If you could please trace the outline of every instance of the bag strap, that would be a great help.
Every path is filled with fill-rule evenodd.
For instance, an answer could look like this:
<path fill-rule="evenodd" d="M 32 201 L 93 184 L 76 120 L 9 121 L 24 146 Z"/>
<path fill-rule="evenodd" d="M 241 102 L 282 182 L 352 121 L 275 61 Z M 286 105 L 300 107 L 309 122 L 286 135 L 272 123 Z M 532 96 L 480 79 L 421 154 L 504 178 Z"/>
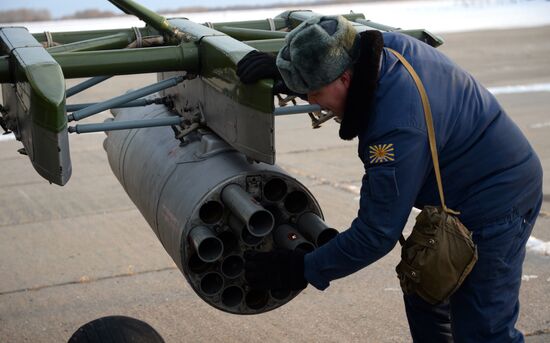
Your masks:
<path fill-rule="evenodd" d="M 439 194 L 442 207 L 445 212 L 456 215 L 461 213 L 450 209 L 445 204 L 442 181 L 440 173 L 435 134 L 431 110 L 428 97 L 422 82 L 412 66 L 409 63 L 401 54 L 394 50 L 386 47 L 392 54 L 394 54 L 407 70 L 413 79 L 416 85 L 421 97 L 427 129 L 432 159 L 436 177 Z"/>

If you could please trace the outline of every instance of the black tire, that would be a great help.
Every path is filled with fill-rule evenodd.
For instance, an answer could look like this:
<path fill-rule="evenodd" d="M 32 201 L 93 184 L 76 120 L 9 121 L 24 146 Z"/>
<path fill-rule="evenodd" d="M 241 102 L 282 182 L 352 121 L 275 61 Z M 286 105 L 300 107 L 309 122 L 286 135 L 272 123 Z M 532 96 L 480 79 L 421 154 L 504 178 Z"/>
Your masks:
<path fill-rule="evenodd" d="M 163 339 L 157 331 L 147 323 L 134 318 L 122 316 L 106 316 L 87 323 L 74 332 L 67 343 L 164 343 Z"/>

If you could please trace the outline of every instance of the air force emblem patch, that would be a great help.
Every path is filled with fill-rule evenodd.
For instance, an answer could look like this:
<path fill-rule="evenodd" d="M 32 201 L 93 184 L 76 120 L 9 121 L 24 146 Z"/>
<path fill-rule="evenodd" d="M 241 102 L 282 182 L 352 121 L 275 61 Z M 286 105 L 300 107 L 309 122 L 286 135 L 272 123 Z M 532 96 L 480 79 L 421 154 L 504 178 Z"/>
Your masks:
<path fill-rule="evenodd" d="M 396 160 L 395 159 L 393 144 L 381 144 L 377 145 L 373 145 L 369 146 L 369 156 L 371 164 L 387 162 Z"/>

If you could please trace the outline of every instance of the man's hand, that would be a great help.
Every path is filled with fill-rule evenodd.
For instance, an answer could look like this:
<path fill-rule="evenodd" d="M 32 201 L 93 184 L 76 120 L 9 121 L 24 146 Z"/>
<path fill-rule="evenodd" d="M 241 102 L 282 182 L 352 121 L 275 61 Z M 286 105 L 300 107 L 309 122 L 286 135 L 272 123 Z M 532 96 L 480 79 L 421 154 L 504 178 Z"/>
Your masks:
<path fill-rule="evenodd" d="M 251 288 L 256 289 L 266 289 L 301 290 L 307 287 L 307 282 L 304 277 L 304 258 L 305 252 L 299 249 L 295 251 L 287 250 L 276 250 L 268 252 L 262 252 L 248 251 L 244 253 L 245 263 L 245 277 Z"/>
<path fill-rule="evenodd" d="M 237 74 L 242 82 L 246 84 L 253 83 L 261 79 L 268 78 L 279 80 L 282 78 L 276 64 L 276 58 L 271 54 L 254 50 L 245 55 L 237 64 Z"/>
<path fill-rule="evenodd" d="M 248 84 L 253 83 L 261 79 L 268 78 L 274 79 L 273 93 L 278 94 L 295 95 L 307 101 L 307 96 L 304 94 L 299 94 L 289 89 L 284 82 L 280 73 L 276 65 L 276 58 L 271 54 L 254 50 L 245 55 L 237 64 L 237 75 L 244 84 Z"/>

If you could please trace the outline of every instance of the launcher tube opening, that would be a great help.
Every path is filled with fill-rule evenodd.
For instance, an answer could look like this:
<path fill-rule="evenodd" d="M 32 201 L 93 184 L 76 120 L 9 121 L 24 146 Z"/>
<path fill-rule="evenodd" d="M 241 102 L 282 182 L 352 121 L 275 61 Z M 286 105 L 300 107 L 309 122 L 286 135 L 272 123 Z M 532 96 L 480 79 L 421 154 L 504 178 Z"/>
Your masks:
<path fill-rule="evenodd" d="M 192 229 L 190 233 L 190 239 L 192 244 L 196 251 L 198 256 L 202 261 L 207 262 L 213 262 L 219 259 L 223 252 L 223 244 L 221 240 L 215 236 L 213 232 L 208 228 L 203 226 L 199 226 Z"/>
<path fill-rule="evenodd" d="M 239 276 L 244 270 L 244 261 L 241 256 L 235 255 L 226 257 L 223 262 L 221 267 L 222 273 L 225 277 L 230 278 L 235 278 Z"/>
<path fill-rule="evenodd" d="M 299 213 L 303 211 L 307 208 L 308 204 L 308 197 L 304 192 L 300 191 L 293 191 L 287 195 L 284 201 L 284 205 L 285 209 L 292 213 Z"/>
<path fill-rule="evenodd" d="M 262 237 L 270 233 L 274 225 L 274 219 L 271 213 L 264 208 L 247 192 L 240 186 L 236 184 L 230 184 L 223 189 L 221 196 L 223 203 L 230 209 L 232 213 L 245 223 L 248 230 L 253 236 Z"/>
<path fill-rule="evenodd" d="M 222 218 L 223 214 L 223 205 L 217 201 L 213 200 L 205 203 L 201 206 L 199 212 L 199 216 L 202 221 L 207 224 L 212 224 L 218 222 Z"/>
<path fill-rule="evenodd" d="M 288 188 L 285 181 L 280 178 L 273 178 L 266 182 L 263 189 L 264 193 L 264 197 L 268 200 L 274 202 L 282 200 L 286 194 Z"/>
<path fill-rule="evenodd" d="M 328 226 L 320 217 L 315 214 L 311 212 L 307 212 L 300 216 L 297 223 L 299 231 L 309 240 L 315 243 L 316 246 L 319 247 L 325 244 L 339 234 L 337 230 Z"/>
<path fill-rule="evenodd" d="M 242 302 L 244 295 L 244 294 L 241 288 L 236 286 L 228 286 L 222 293 L 221 298 L 222 304 L 229 307 L 233 307 L 238 305 Z"/>
<path fill-rule="evenodd" d="M 217 293 L 222 289 L 223 285 L 223 280 L 222 276 L 217 273 L 213 272 L 206 274 L 202 279 L 200 283 L 200 285 L 201 291 L 207 295 L 213 295 Z"/>

